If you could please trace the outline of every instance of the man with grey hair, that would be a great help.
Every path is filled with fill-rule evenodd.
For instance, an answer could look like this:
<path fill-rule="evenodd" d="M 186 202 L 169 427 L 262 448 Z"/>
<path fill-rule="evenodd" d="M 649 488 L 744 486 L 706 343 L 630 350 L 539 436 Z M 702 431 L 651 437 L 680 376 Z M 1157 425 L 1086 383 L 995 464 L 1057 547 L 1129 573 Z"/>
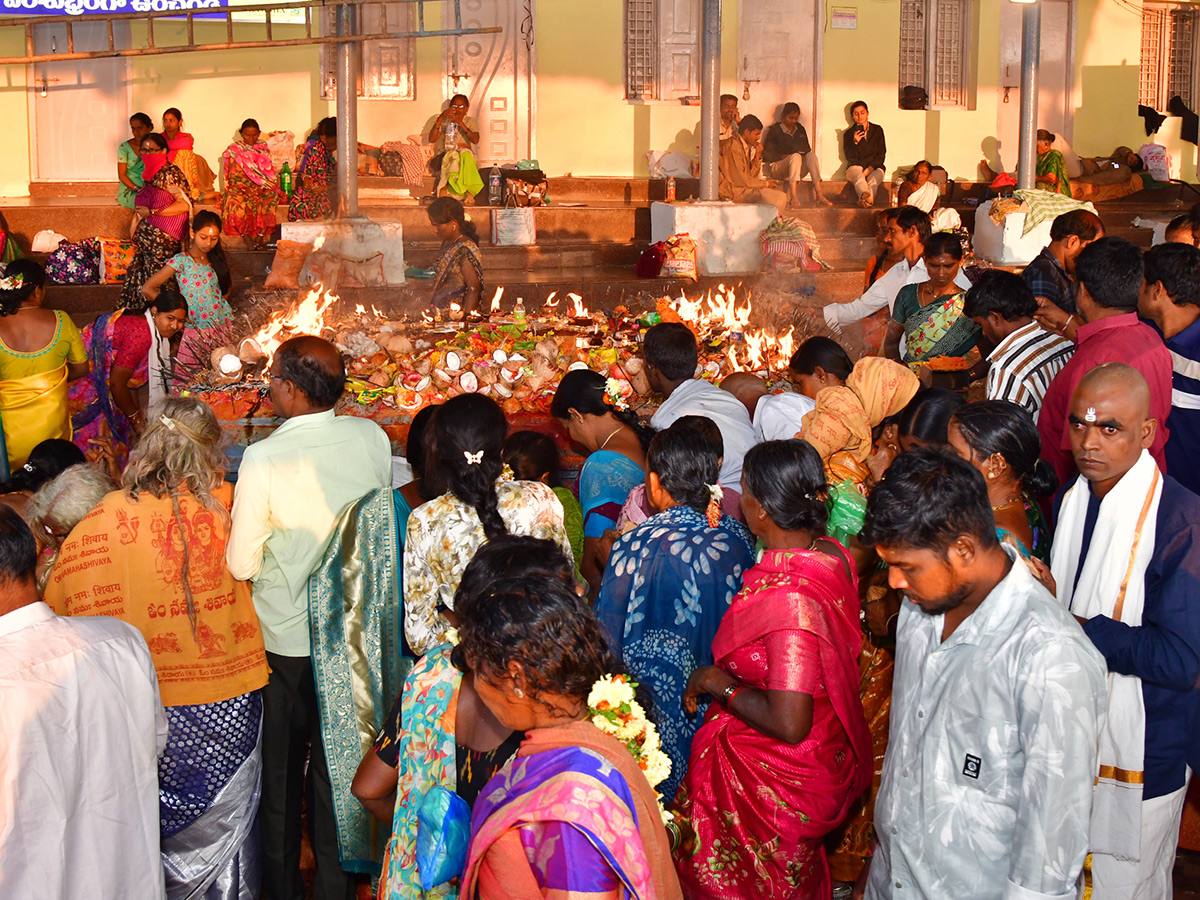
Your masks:
<path fill-rule="evenodd" d="M 119 487 L 107 473 L 93 465 L 84 463 L 69 467 L 39 489 L 30 500 L 26 518 L 39 544 L 57 550 L 73 528 L 100 503 L 104 496 Z"/>

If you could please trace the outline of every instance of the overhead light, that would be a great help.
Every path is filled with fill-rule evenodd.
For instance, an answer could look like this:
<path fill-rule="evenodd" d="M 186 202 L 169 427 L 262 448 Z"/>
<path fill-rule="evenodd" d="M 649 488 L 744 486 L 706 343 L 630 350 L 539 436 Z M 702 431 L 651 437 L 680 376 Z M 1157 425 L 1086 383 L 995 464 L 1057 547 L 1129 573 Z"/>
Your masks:
<path fill-rule="evenodd" d="M 1017 4 L 1029 5 L 1033 4 L 1037 2 L 1037 0 L 1010 0 L 1010 2 Z"/>

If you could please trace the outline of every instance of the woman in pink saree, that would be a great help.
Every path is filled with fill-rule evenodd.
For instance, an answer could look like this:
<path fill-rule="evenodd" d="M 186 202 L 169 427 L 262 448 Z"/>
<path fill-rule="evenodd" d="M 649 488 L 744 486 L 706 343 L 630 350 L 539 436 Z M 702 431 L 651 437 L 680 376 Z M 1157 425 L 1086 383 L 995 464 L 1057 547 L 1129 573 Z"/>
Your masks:
<path fill-rule="evenodd" d="M 802 440 L 756 444 L 744 457 L 742 505 L 749 527 L 768 547 L 761 561 L 746 573 L 743 587 L 724 616 L 713 643 L 714 664 L 693 671 L 684 695 L 685 710 L 695 713 L 700 695 L 712 696 L 705 722 L 693 741 L 687 775 L 676 796 L 681 832 L 688 836 L 674 854 L 685 896 L 718 900 L 748 898 L 829 898 L 832 887 L 822 839 L 840 823 L 872 778 L 872 744 L 859 696 L 857 659 L 861 646 L 857 577 L 850 557 L 840 543 L 822 536 L 826 521 L 826 486 L 820 455 Z"/>
<path fill-rule="evenodd" d="M 266 143 L 259 140 L 261 133 L 257 120 L 245 119 L 239 131 L 240 140 L 231 143 L 222 156 L 222 171 L 225 187 L 221 199 L 225 234 L 233 236 L 241 234 L 254 249 L 261 249 L 265 245 L 277 223 L 276 206 L 287 199 L 277 186 L 277 176 Z"/>

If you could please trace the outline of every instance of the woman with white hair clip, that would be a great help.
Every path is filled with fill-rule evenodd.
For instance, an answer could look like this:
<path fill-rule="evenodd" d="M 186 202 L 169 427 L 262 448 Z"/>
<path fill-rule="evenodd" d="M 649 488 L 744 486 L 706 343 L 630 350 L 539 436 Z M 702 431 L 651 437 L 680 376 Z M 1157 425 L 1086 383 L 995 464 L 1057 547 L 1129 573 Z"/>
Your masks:
<path fill-rule="evenodd" d="M 263 639 L 248 585 L 234 581 L 224 562 L 233 489 L 224 479 L 219 426 L 211 409 L 193 398 L 171 398 L 150 419 L 124 470 L 121 491 L 113 491 L 69 533 L 45 588 L 44 599 L 59 615 L 108 615 L 123 619 L 141 630 L 153 656 L 169 725 L 167 746 L 159 760 L 161 844 L 168 896 L 203 896 L 211 887 L 223 897 L 256 898 L 260 868 L 251 834 L 259 797 L 261 699 L 258 691 L 268 681 Z"/>
<path fill-rule="evenodd" d="M 26 518 L 39 547 L 39 562 L 37 572 L 38 589 L 43 589 L 56 562 L 62 545 L 76 525 L 92 511 L 117 485 L 105 471 L 89 463 L 79 463 L 69 467 L 41 486 L 29 501 Z"/>

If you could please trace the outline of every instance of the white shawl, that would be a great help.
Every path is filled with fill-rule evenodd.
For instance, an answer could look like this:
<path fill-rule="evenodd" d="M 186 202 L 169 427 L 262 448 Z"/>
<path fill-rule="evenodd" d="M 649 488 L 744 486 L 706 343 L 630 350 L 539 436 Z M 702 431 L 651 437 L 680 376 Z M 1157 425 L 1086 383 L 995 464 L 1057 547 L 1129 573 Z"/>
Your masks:
<path fill-rule="evenodd" d="M 940 195 L 937 184 L 930 180 L 920 187 L 913 190 L 907 199 L 906 205 L 917 207 L 928 214 L 932 211 Z"/>
<path fill-rule="evenodd" d="M 1151 454 L 1144 450 L 1138 461 L 1102 499 L 1086 561 L 1075 585 L 1090 492 L 1088 482 L 1081 475 L 1063 499 L 1050 563 L 1057 586 L 1058 599 L 1084 620 L 1101 614 L 1134 627 L 1141 625 L 1145 594 L 1145 574 L 1154 552 L 1157 511 L 1164 483 Z M 1145 715 L 1140 677 L 1108 673 L 1108 708 L 1099 743 L 1099 770 L 1091 817 L 1090 850 L 1122 859 L 1140 860 L 1141 810 L 1144 767 Z"/>
<path fill-rule="evenodd" d="M 166 399 L 171 394 L 173 378 L 173 362 L 170 352 L 169 340 L 163 337 L 156 326 L 151 308 L 147 308 L 145 314 L 151 337 L 151 344 L 148 354 L 148 397 L 147 410 L 154 410 L 157 404 Z"/>

